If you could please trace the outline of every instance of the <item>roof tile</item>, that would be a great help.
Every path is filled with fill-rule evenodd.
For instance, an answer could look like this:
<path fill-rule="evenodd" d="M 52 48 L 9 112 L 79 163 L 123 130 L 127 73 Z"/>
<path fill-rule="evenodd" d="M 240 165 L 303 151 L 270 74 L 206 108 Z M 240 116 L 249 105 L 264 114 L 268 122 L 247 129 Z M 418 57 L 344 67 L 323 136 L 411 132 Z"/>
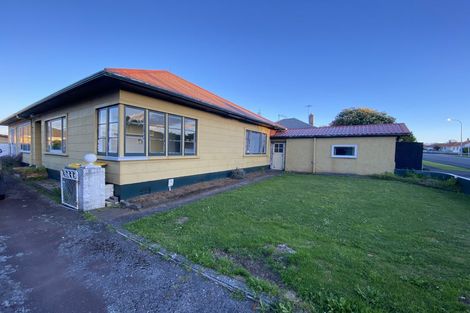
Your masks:
<path fill-rule="evenodd" d="M 371 136 L 394 136 L 407 135 L 411 133 L 404 123 L 395 123 L 393 124 L 358 125 L 348 126 L 333 126 L 309 128 L 293 129 L 289 129 L 275 132 L 272 138 L 291 138 L 336 137 L 348 137 Z"/>

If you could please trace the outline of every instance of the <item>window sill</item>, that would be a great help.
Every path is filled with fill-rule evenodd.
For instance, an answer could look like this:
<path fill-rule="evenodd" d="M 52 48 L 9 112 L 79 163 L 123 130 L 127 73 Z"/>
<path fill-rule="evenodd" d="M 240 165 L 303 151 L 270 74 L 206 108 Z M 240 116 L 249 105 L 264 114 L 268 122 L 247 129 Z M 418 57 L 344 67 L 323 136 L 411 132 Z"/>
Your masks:
<path fill-rule="evenodd" d="M 68 157 L 68 154 L 60 153 L 47 152 L 43 154 L 48 155 L 57 156 L 64 157 Z"/>
<path fill-rule="evenodd" d="M 269 155 L 265 153 L 266 154 L 244 154 L 244 157 L 266 157 Z"/>
<path fill-rule="evenodd" d="M 331 158 L 347 159 L 357 159 L 357 156 L 331 156 Z"/>
<path fill-rule="evenodd" d="M 97 156 L 98 160 L 111 161 L 138 161 L 159 160 L 167 160 L 186 159 L 198 159 L 201 157 L 197 156 L 125 156 L 121 157 L 105 156 Z"/>

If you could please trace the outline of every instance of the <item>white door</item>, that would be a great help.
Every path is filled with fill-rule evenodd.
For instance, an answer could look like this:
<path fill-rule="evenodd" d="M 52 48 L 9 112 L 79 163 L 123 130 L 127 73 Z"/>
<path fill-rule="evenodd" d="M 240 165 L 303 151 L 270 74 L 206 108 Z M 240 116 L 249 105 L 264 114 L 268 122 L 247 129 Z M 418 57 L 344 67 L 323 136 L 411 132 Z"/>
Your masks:
<path fill-rule="evenodd" d="M 272 146 L 272 156 L 271 169 L 278 170 L 284 170 L 285 144 L 283 143 L 273 143 Z"/>

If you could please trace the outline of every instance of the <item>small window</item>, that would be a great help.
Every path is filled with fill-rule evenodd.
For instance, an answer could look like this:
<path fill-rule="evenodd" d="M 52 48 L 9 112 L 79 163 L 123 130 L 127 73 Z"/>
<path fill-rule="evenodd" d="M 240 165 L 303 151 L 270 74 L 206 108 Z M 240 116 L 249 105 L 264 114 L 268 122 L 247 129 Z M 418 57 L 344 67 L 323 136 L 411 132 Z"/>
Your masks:
<path fill-rule="evenodd" d="M 332 154 L 331 156 L 335 158 L 357 158 L 357 145 L 333 145 L 332 148 Z"/>
<path fill-rule="evenodd" d="M 149 141 L 149 155 L 165 155 L 166 147 L 165 149 L 166 141 L 166 135 L 165 131 L 166 125 L 166 115 L 165 113 L 149 111 L 149 127 L 148 131 Z"/>
<path fill-rule="evenodd" d="M 181 141 L 182 133 L 182 120 L 183 120 L 181 116 L 173 115 L 168 115 L 168 155 L 182 155 L 182 139 Z"/>
<path fill-rule="evenodd" d="M 98 125 L 97 129 L 98 133 L 97 140 L 97 154 L 100 155 L 118 156 L 119 129 L 119 110 L 118 106 L 112 106 L 98 109 Z"/>
<path fill-rule="evenodd" d="M 125 107 L 125 155 L 145 155 L 145 110 L 131 107 Z"/>
<path fill-rule="evenodd" d="M 284 144 L 280 143 L 275 143 L 274 146 L 274 152 L 277 153 L 283 153 L 284 148 Z"/>
<path fill-rule="evenodd" d="M 245 153 L 248 154 L 266 154 L 266 144 L 267 138 L 266 134 L 259 132 L 248 130 L 246 132 L 246 140 Z"/>
<path fill-rule="evenodd" d="M 31 127 L 30 123 L 28 123 L 18 126 L 17 131 L 18 140 L 17 140 L 20 145 L 20 151 L 23 152 L 30 152 L 31 148 Z"/>
<path fill-rule="evenodd" d="M 188 118 L 184 118 L 184 154 L 187 155 L 195 155 L 196 153 L 196 120 L 194 119 Z"/>
<path fill-rule="evenodd" d="M 63 117 L 47 121 L 46 122 L 46 136 L 47 140 L 46 151 L 50 153 L 58 153 L 56 154 L 66 153 L 66 149 L 67 123 L 66 117 Z"/>

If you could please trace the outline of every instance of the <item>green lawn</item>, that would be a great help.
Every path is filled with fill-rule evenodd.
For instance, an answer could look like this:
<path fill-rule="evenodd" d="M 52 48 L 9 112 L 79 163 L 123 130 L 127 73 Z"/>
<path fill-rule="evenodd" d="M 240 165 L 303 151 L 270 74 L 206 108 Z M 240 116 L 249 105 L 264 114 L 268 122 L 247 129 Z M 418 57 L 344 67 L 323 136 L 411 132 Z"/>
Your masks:
<path fill-rule="evenodd" d="M 470 169 L 465 168 L 456 166 L 448 165 L 440 163 L 429 161 L 423 160 L 423 166 L 428 166 L 436 168 L 443 170 L 450 170 L 457 171 L 470 172 Z"/>
<path fill-rule="evenodd" d="M 285 174 L 265 181 L 211 197 L 169 212 L 152 216 L 126 225 L 129 230 L 161 244 L 170 250 L 184 255 L 196 262 L 216 269 L 226 274 L 244 277 L 252 288 L 277 293 L 279 288 L 294 290 L 302 301 L 299 305 L 313 312 L 470 312 L 470 196 L 400 182 L 358 177 Z M 297 252 L 288 256 L 279 255 L 273 248 L 279 244 L 286 244 Z M 271 284 L 254 276 L 261 276 L 276 283 Z"/>

